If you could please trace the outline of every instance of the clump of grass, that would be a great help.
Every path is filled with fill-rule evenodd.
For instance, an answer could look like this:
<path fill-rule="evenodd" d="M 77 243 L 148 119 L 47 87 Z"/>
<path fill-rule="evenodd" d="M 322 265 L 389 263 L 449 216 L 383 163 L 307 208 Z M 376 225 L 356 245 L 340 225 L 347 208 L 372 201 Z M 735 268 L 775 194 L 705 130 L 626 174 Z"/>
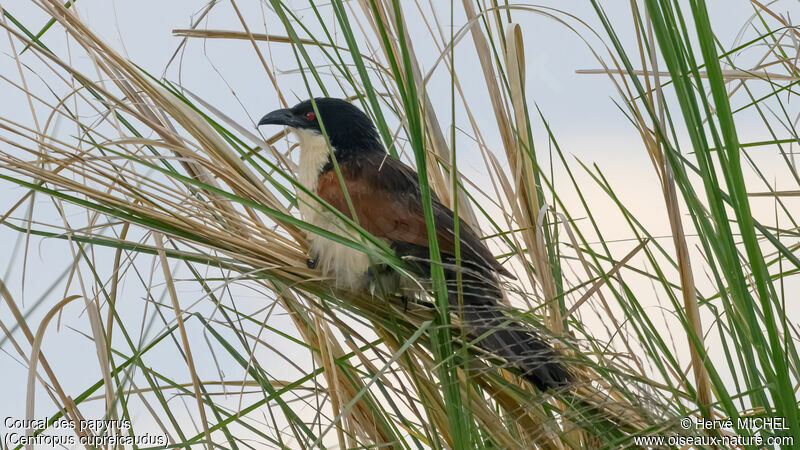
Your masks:
<path fill-rule="evenodd" d="M 317 207 L 336 211 L 295 181 L 290 141 L 281 133 L 263 139 L 175 81 L 151 75 L 98 37 L 67 3 L 35 1 L 53 20 L 35 34 L 6 10 L 2 25 L 12 39 L 20 80 L 2 79 L 25 93 L 32 107 L 49 113 L 30 127 L 13 112 L 0 113 L 0 178 L 24 191 L 0 221 L 20 233 L 20 243 L 34 237 L 63 240 L 72 255 L 65 291 L 79 291 L 50 307 L 43 299 L 23 308 L 5 285 L 0 291 L 13 316 L 0 346 L 20 356 L 29 369 L 26 416 L 80 419 L 90 410 L 102 417 L 131 419 L 129 434 L 156 430 L 173 446 L 284 447 L 613 447 L 634 445 L 636 436 L 675 433 L 753 433 L 757 430 L 683 430 L 680 417 L 779 416 L 797 430 L 797 353 L 784 282 L 798 268 L 789 190 L 776 192 L 756 164 L 751 167 L 791 226 L 769 225 L 754 216 L 750 203 L 755 187 L 743 181 L 751 146 L 795 144 L 797 136 L 782 95 L 794 96 L 797 78 L 795 29 L 774 12 L 753 1 L 755 38 L 727 50 L 715 40 L 703 1 L 630 3 L 637 52 L 627 50 L 600 6 L 593 2 L 602 29 L 593 30 L 582 19 L 553 8 L 464 2 L 449 6 L 451 34 L 441 33 L 441 7 L 388 1 L 311 3 L 302 20 L 284 2 L 270 0 L 271 11 L 286 33 L 254 33 L 234 1 L 230 5 L 243 30 L 203 30 L 198 24 L 217 4 L 211 1 L 192 28 L 174 32 L 188 39 L 228 39 L 252 47 L 282 102 L 290 101 L 263 49 L 289 46 L 308 95 L 348 96 L 373 118 L 390 153 L 417 166 L 426 203 L 434 191 L 464 222 L 483 230 L 493 250 L 504 256 L 520 281 L 503 286 L 515 318 L 550 338 L 577 379 L 566 391 L 540 393 L 466 340 L 443 294 L 431 293 L 437 308 L 341 290 L 305 265 L 307 235 L 313 232 L 358 249 L 401 272 L 407 269 L 385 245 L 340 213 L 346 228 L 335 234 L 302 221 L 297 213 L 298 191 L 310 195 Z M 546 17 L 595 46 L 591 50 L 619 93 L 619 107 L 639 133 L 662 190 L 672 245 L 662 245 L 623 203 L 599 167 L 568 159 L 546 117 L 526 91 L 523 31 L 513 18 L 527 13 Z M 44 335 L 50 319 L 82 298 L 90 326 L 85 336 L 96 352 L 101 372 L 81 390 L 65 391 L 49 359 Z M 457 46 L 468 47 L 481 71 L 496 123 L 477 123 L 455 66 Z M 587 200 L 587 188 L 605 191 L 630 226 L 631 249 L 613 253 L 603 236 L 600 215 Z M 492 182 L 491 189 L 473 184 L 458 171 L 457 110 L 462 111 Z M 54 53 L 42 41 L 54 23 L 92 64 L 95 75 L 80 71 L 70 55 Z M 773 139 L 755 143 L 739 143 L 735 114 L 755 110 Z M 632 277 L 648 280 L 681 326 L 667 338 L 664 318 Z M 451 100 L 448 117 L 428 97 L 435 73 L 445 73 Z M 553 178 L 555 168 L 564 173 L 580 201 L 568 204 Z M 756 67 L 736 67 L 735 54 L 764 48 L 764 56 Z M 409 36 L 409 18 L 419 15 L 431 31 L 427 37 Z M 46 90 L 32 87 L 29 64 L 48 71 Z M 438 58 L 421 62 L 414 50 L 421 45 L 437 46 Z M 123 284 L 139 282 L 144 300 L 133 305 Z M 489 148 L 483 137 L 492 128 L 500 137 L 500 148 Z M 55 214 L 31 207 L 36 197 L 48 198 Z M 50 308 L 40 324 L 31 323 L 30 314 L 42 305 Z M 37 391 L 47 393 L 52 403 L 43 413 L 35 400 Z M 547 129 L 546 137 L 532 134 L 536 123 Z M 578 174 L 592 178 L 592 188 L 581 185 Z M 680 147 L 683 133 L 689 136 L 691 151 Z M 789 155 L 785 166 L 800 184 Z M 697 283 L 699 273 L 709 274 L 712 283 Z M 53 123 L 68 124 L 73 132 L 63 133 Z M 455 24 L 457 8 L 467 19 Z M 770 89 L 760 97 L 753 85 Z"/>

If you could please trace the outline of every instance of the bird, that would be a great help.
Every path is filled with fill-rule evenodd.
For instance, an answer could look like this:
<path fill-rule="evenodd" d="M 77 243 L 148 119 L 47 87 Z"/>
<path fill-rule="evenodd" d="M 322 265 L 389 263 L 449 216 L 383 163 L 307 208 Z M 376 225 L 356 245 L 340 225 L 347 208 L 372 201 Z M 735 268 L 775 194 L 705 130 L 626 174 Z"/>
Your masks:
<path fill-rule="evenodd" d="M 356 106 L 345 100 L 325 97 L 305 100 L 290 108 L 278 109 L 263 116 L 257 125 L 283 125 L 296 136 L 300 149 L 297 178 L 299 184 L 357 223 L 376 238 L 382 239 L 419 279 L 430 279 L 431 271 L 429 240 L 417 172 L 387 152 L 371 119 Z M 456 261 L 455 214 L 432 193 L 433 218 L 451 307 L 461 312 L 461 320 L 467 335 L 481 349 L 505 360 L 541 391 L 568 386 L 573 377 L 551 346 L 534 331 L 505 314 L 498 276 L 514 278 L 495 258 L 473 229 L 464 222 L 459 222 L 458 241 L 461 257 Z M 402 277 L 390 268 L 380 267 L 366 252 L 310 232 L 308 266 L 332 278 L 338 287 L 355 291 L 375 291 L 377 284 L 383 292 L 403 289 Z M 298 205 L 303 220 L 320 228 L 339 233 L 344 228 L 338 216 L 321 205 L 303 190 L 298 189 Z"/>

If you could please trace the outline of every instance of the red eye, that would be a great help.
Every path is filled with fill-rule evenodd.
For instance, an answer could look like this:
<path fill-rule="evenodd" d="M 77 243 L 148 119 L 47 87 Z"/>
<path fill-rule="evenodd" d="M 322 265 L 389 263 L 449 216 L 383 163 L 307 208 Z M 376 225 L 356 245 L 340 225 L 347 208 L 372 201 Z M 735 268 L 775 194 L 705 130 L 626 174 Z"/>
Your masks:
<path fill-rule="evenodd" d="M 316 117 L 314 112 L 312 111 L 310 111 L 305 114 L 306 119 L 310 121 L 313 121 L 315 118 Z"/>

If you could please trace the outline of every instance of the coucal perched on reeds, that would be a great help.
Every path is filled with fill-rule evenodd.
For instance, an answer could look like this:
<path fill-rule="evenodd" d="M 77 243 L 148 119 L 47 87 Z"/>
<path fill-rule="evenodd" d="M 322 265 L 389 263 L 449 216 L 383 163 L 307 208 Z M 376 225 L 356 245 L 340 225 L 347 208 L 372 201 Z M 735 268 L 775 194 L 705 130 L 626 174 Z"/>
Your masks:
<path fill-rule="evenodd" d="M 358 224 L 377 238 L 385 239 L 394 251 L 423 279 L 431 277 L 429 243 L 417 172 L 387 153 L 371 120 L 358 108 L 343 100 L 331 98 L 317 98 L 303 102 L 289 109 L 280 109 L 263 116 L 258 125 L 276 124 L 288 127 L 299 138 L 300 152 L 298 182 L 350 218 L 352 205 Z M 565 386 L 571 378 L 551 347 L 532 330 L 510 318 L 502 311 L 498 275 L 514 278 L 493 256 L 474 231 L 462 221 L 459 225 L 460 264 L 456 265 L 455 252 L 454 213 L 433 195 L 432 201 L 437 240 L 440 246 L 450 302 L 454 310 L 459 307 L 457 273 L 461 273 L 462 321 L 471 339 L 479 339 L 477 346 L 505 359 L 541 390 Z M 355 290 L 375 290 L 375 284 L 380 282 L 382 290 L 401 288 L 400 276 L 386 267 L 377 270 L 366 253 L 321 236 L 311 235 L 309 265 L 334 278 L 339 286 Z M 299 197 L 300 210 L 304 220 L 318 227 L 341 233 L 342 225 L 335 215 L 300 192 Z M 337 163 L 350 200 L 349 205 L 333 162 L 331 153 Z"/>

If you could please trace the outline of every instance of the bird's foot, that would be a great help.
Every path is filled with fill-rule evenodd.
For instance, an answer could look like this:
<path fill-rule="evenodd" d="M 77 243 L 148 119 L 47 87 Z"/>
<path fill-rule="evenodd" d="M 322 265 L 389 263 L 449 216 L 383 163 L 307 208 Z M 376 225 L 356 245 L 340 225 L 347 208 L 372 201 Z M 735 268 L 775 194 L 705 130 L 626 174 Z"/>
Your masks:
<path fill-rule="evenodd" d="M 418 297 L 414 295 L 408 296 L 410 295 L 398 295 L 403 304 L 404 308 L 404 312 L 407 312 L 409 303 L 412 303 L 419 306 L 431 309 L 435 307 L 434 304 L 424 300 L 422 300 Z"/>

